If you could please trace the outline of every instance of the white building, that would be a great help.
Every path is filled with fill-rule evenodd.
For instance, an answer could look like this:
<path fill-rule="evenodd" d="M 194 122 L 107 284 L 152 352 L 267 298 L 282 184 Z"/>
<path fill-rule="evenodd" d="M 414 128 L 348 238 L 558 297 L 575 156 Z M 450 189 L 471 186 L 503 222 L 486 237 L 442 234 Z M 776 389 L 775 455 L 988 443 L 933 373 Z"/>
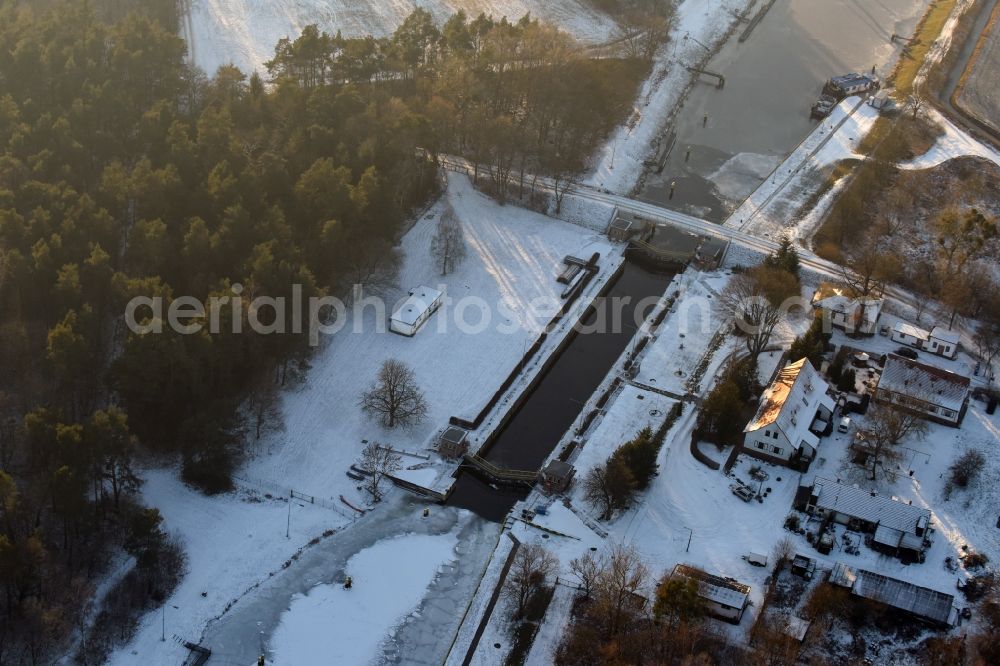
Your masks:
<path fill-rule="evenodd" d="M 829 386 L 806 358 L 782 368 L 774 382 L 762 395 L 758 411 L 753 420 L 746 426 L 743 450 L 748 454 L 763 460 L 802 469 L 806 468 L 815 457 L 819 444 L 819 438 L 816 433 L 827 431 L 835 405 L 833 398 L 829 394 Z"/>
<path fill-rule="evenodd" d="M 739 624 L 748 602 L 751 587 L 731 579 L 710 574 L 700 569 L 683 564 L 677 564 L 671 574 L 671 579 L 675 578 L 691 580 L 698 584 L 698 595 L 704 603 L 706 612 L 714 616 L 735 624 Z"/>
<path fill-rule="evenodd" d="M 893 341 L 920 349 L 924 348 L 930 336 L 929 332 L 916 326 L 900 321 L 894 327 L 891 336 Z"/>
<path fill-rule="evenodd" d="M 957 354 L 960 338 L 958 333 L 937 326 L 930 332 L 904 322 L 898 322 L 895 326 L 891 336 L 891 340 L 951 359 L 955 358 Z"/>
<path fill-rule="evenodd" d="M 924 348 L 928 351 L 953 360 L 957 354 L 960 339 L 960 335 L 956 332 L 945 329 L 941 327 L 935 327 L 931 332 Z"/>
<path fill-rule="evenodd" d="M 823 313 L 832 326 L 839 328 L 852 335 L 856 334 L 871 336 L 876 332 L 884 301 L 879 298 L 853 298 L 847 289 L 836 285 L 824 284 L 814 293 L 812 300 L 813 307 Z"/>
<path fill-rule="evenodd" d="M 968 378 L 935 366 L 925 364 L 890 353 L 873 396 L 876 401 L 894 404 L 946 425 L 958 426 L 963 418 L 968 405 L 971 383 Z"/>
<path fill-rule="evenodd" d="M 392 313 L 390 321 L 390 331 L 412 337 L 418 332 L 421 327 L 440 306 L 443 299 L 443 292 L 426 286 L 419 286 L 409 292 L 409 297 Z"/>

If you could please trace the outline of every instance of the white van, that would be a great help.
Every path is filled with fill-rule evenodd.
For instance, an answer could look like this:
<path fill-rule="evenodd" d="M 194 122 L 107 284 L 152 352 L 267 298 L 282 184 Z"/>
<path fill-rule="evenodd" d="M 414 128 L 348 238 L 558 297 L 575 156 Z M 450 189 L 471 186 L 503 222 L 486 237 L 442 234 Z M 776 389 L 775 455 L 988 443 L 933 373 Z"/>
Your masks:
<path fill-rule="evenodd" d="M 843 417 L 840 421 L 838 427 L 838 432 L 845 433 L 849 432 L 851 424 L 851 417 Z"/>

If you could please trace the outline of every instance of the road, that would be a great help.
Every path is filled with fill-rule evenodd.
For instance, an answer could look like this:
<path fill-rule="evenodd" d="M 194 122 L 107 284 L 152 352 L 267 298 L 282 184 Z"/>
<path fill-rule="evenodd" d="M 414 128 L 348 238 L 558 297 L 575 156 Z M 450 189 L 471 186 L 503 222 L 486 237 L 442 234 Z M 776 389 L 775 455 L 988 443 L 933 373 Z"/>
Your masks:
<path fill-rule="evenodd" d="M 930 95 L 935 105 L 954 122 L 974 137 L 996 145 L 1000 144 L 1000 137 L 986 126 L 968 115 L 955 104 L 955 94 L 990 18 L 1000 0 L 985 0 L 978 8 L 971 11 L 978 11 L 972 31 L 961 48 L 960 54 L 946 78 L 943 89 Z"/>

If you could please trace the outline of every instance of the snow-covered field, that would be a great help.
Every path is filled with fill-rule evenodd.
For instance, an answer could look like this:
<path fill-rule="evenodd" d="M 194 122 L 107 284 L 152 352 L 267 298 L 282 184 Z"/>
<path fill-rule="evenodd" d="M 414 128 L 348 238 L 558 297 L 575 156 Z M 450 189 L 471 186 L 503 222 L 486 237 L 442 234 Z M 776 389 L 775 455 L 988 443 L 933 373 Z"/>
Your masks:
<path fill-rule="evenodd" d="M 407 233 L 402 242 L 406 257 L 401 272 L 401 287 L 443 284 L 451 297 L 475 296 L 491 308 L 491 324 L 477 333 L 480 308 L 470 308 L 464 315 L 472 330 L 456 326 L 456 306 L 445 304 L 413 339 L 375 329 L 377 314 L 372 306 L 363 311 L 364 334 L 354 334 L 351 322 L 316 352 L 304 384 L 283 396 L 284 430 L 268 437 L 259 448 L 262 453 L 238 470 L 240 491 L 209 498 L 181 484 L 174 469 L 144 472 L 143 499 L 163 512 L 165 529 L 179 537 L 188 555 L 188 572 L 166 604 L 165 618 L 158 613 L 145 616 L 133 641 L 114 656 L 113 663 L 179 663 L 185 649 L 171 638 L 198 641 L 207 623 L 225 612 L 229 604 L 275 572 L 313 538 L 350 524 L 351 511 L 339 501 L 342 494 L 357 506 L 364 506 L 367 499 L 344 474 L 370 438 L 406 451 L 420 451 L 453 414 L 472 415 L 486 402 L 537 336 L 538 327 L 548 323 L 563 286 L 554 281 L 567 254 L 589 257 L 594 251 L 602 253 L 602 273 L 586 291 L 593 294 L 618 262 L 610 244 L 592 231 L 514 207 L 500 206 L 474 190 L 466 177 L 452 175 L 446 197 L 464 228 L 469 256 L 456 271 L 442 279 L 428 249 L 443 203 L 437 205 Z M 357 409 L 358 395 L 371 384 L 383 360 L 397 358 L 412 366 L 429 405 L 428 419 L 409 430 L 385 431 Z M 290 488 L 317 497 L 318 503 L 286 500 Z M 571 317 L 550 337 L 549 344 L 556 345 L 573 322 Z M 376 514 L 359 519 L 353 530 L 365 523 L 382 519 Z M 406 458 L 404 465 L 422 461 Z M 168 642 L 160 643 L 161 630 Z M 338 533 L 326 540 L 337 542 Z"/>
<path fill-rule="evenodd" d="M 351 323 L 314 357 L 307 382 L 301 390 L 286 395 L 284 403 L 285 432 L 276 434 L 265 446 L 274 452 L 249 463 L 244 472 L 252 478 L 279 480 L 313 496 L 336 499 L 340 493 L 351 493 L 354 487 L 344 474 L 369 439 L 412 452 L 425 448 L 452 415 L 473 418 L 518 362 L 561 302 L 562 285 L 555 282 L 566 254 L 587 257 L 598 251 L 607 271 L 612 245 L 594 232 L 511 206 L 501 206 L 475 191 L 466 177 L 452 175 L 447 197 L 464 227 L 469 257 L 453 272 L 444 278 L 428 253 L 440 207 L 436 207 L 404 237 L 402 247 L 406 256 L 399 283 L 404 289 L 423 284 L 442 286 L 455 305 L 445 304 L 414 338 L 384 332 L 349 333 Z M 374 380 L 383 361 L 396 358 L 411 367 L 429 405 L 427 419 L 410 429 L 384 430 L 356 407 L 360 395 Z M 365 331 L 374 331 L 376 314 L 370 307 L 364 314 Z M 471 327 L 464 333 L 455 322 L 461 318 Z M 463 298 L 477 299 L 463 309 Z"/>
<path fill-rule="evenodd" d="M 440 24 L 457 11 L 464 10 L 471 19 L 483 12 L 498 19 L 505 16 L 514 22 L 528 13 L 565 30 L 585 43 L 601 43 L 612 39 L 616 24 L 607 16 L 595 10 L 584 0 L 188 0 L 192 11 L 183 28 L 193 61 L 211 76 L 219 66 L 231 63 L 246 72 L 259 71 L 265 73 L 264 63 L 273 57 L 275 44 L 284 37 L 297 38 L 304 27 L 313 24 L 332 35 L 339 31 L 346 37 L 372 36 L 383 37 L 392 33 L 416 7 L 428 10 Z"/>
<path fill-rule="evenodd" d="M 271 658 L 278 664 L 314 665 L 328 664 L 333 657 L 339 663 L 360 664 L 372 662 L 383 640 L 400 621 L 418 605 L 441 567 L 453 560 L 457 538 L 454 532 L 444 536 L 410 534 L 378 542 L 351 557 L 347 564 L 346 573 L 352 580 L 352 589 L 345 589 L 343 585 L 319 585 L 306 595 L 296 597 L 283 617 L 271 643 Z"/>

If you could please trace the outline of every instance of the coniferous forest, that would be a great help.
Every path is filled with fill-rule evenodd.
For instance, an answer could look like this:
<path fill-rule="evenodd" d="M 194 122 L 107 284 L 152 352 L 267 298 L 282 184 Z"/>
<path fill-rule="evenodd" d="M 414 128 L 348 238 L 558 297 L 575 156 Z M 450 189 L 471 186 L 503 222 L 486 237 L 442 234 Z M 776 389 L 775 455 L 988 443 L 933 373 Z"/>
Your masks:
<path fill-rule="evenodd" d="M 567 179 L 582 168 L 597 143 L 626 116 L 650 61 L 642 51 L 597 59 L 555 29 L 526 18 L 516 22 L 458 14 L 441 27 L 417 9 L 389 39 L 345 38 L 308 27 L 300 37 L 279 42 L 265 72 L 247 73 L 228 66 L 207 75 L 188 65 L 174 0 L 0 0 L 0 585 L 0 662 L 47 663 L 74 632 L 86 634 L 77 657 L 94 664 L 110 646 L 127 638 L 135 613 L 162 600 L 183 570 L 183 553 L 162 533 L 158 511 L 137 504 L 138 464 L 146 459 L 177 460 L 185 480 L 209 493 L 225 490 L 247 444 L 276 424 L 275 394 L 302 376 L 312 350 L 306 332 L 277 335 L 231 334 L 233 317 L 247 318 L 246 305 L 204 315 L 222 319 L 221 333 L 135 335 L 124 326 L 123 313 L 131 298 L 228 295 L 291 296 L 292 285 L 301 285 L 302 296 L 348 294 L 355 282 L 378 288 L 400 259 L 394 245 L 408 218 L 434 199 L 440 188 L 437 154 L 458 153 L 484 169 L 479 184 L 499 197 L 540 206 L 530 178 L 541 173 Z M 137 565 L 103 613 L 109 630 L 87 633 L 81 623 L 94 582 L 114 552 L 134 556 Z"/>

